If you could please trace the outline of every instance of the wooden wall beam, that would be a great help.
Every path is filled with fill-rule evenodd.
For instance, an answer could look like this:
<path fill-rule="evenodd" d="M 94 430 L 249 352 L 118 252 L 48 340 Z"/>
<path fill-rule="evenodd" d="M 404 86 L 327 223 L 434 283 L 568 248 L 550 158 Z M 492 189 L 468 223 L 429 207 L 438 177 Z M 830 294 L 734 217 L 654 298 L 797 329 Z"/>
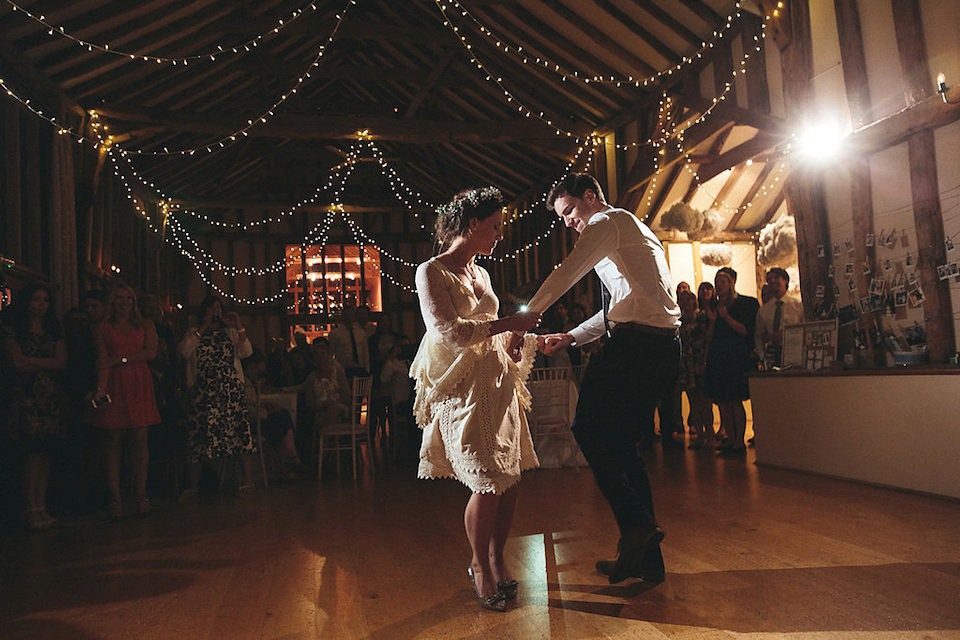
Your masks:
<path fill-rule="evenodd" d="M 872 106 L 858 5 L 857 0 L 833 0 L 837 18 L 839 42 L 841 53 L 841 61 L 849 111 L 853 128 L 857 129 L 873 121 Z"/>
<path fill-rule="evenodd" d="M 3 152 L 4 182 L 3 203 L 4 211 L 3 222 L 4 244 L 3 255 L 19 263 L 23 261 L 22 234 L 21 182 L 20 109 L 11 101 L 6 99 L 3 104 L 4 144 Z"/>
<path fill-rule="evenodd" d="M 925 39 L 921 14 L 918 0 L 892 0 L 893 19 L 904 86 L 904 95 L 908 107 L 932 95 L 933 91 L 933 80 L 930 76 L 927 60 Z"/>
<path fill-rule="evenodd" d="M 800 285 L 805 317 L 816 318 L 816 285 L 824 285 L 825 292 L 823 304 L 829 304 L 834 300 L 833 288 L 827 284 L 826 269 L 817 253 L 817 246 L 830 247 L 823 176 L 819 171 L 795 165 L 785 183 L 785 194 L 789 210 L 796 220 Z M 781 58 L 785 106 L 789 120 L 798 120 L 813 107 L 812 71 L 813 67 L 809 2 L 800 0 L 789 3 L 780 13 L 789 12 L 789 21 L 792 31 L 789 43 L 782 51 Z"/>

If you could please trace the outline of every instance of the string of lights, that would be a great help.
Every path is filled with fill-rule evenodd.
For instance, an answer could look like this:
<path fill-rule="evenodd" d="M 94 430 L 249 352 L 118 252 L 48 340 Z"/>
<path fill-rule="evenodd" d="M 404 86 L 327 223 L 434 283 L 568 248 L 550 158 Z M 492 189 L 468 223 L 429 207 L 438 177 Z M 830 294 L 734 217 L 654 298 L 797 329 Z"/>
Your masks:
<path fill-rule="evenodd" d="M 240 139 L 248 137 L 250 129 L 266 122 L 275 115 L 274 111 L 291 96 L 297 93 L 299 89 L 311 76 L 311 70 L 319 66 L 320 62 L 328 47 L 332 43 L 346 16 L 350 6 L 356 4 L 358 0 L 347 0 L 345 7 L 340 13 L 336 14 L 337 22 L 324 44 L 320 46 L 319 50 L 308 68 L 286 92 L 268 108 L 255 117 L 247 119 L 247 124 L 240 128 L 208 145 L 174 150 L 164 147 L 163 151 L 149 151 L 123 148 L 111 139 L 110 144 L 120 155 L 165 156 L 191 156 L 199 152 L 213 153 L 225 148 Z M 29 99 L 21 98 L 0 76 L 0 88 L 37 116 L 55 127 L 59 135 L 70 135 L 79 143 L 86 141 L 86 136 L 81 132 L 74 130 L 71 126 L 59 123 L 55 116 L 47 116 L 41 108 L 34 106 Z M 89 113 L 91 120 L 99 119 L 99 114 L 92 109 Z M 108 125 L 101 124 L 105 131 Z M 94 143 L 96 149 L 99 143 Z"/>
<path fill-rule="evenodd" d="M 407 209 L 412 211 L 421 230 L 426 231 L 427 227 L 420 214 L 422 209 L 436 209 L 436 205 L 430 203 L 420 194 L 404 184 L 395 170 L 386 162 L 381 151 L 370 137 L 365 135 L 364 139 L 371 151 L 373 157 L 381 168 L 381 173 L 388 181 L 395 197 L 405 205 Z M 416 205 L 411 201 L 416 200 Z"/>
<path fill-rule="evenodd" d="M 306 207 L 316 204 L 322 194 L 334 188 L 334 180 L 340 178 L 342 169 L 349 167 L 351 174 L 359 158 L 358 141 L 355 141 L 347 151 L 345 162 L 332 168 L 327 182 L 316 187 L 312 195 L 304 199 L 274 216 L 240 223 L 225 222 L 211 217 L 205 214 L 190 210 L 183 210 L 183 213 L 204 223 L 226 230 L 233 230 L 246 231 L 266 224 L 279 223 Z M 348 178 L 344 177 L 340 181 L 341 183 Z"/>
<path fill-rule="evenodd" d="M 282 104 L 298 92 L 301 87 L 311 76 L 311 71 L 319 66 L 328 46 L 333 43 L 335 37 L 347 15 L 350 6 L 356 4 L 358 0 L 348 0 L 344 10 L 337 14 L 337 21 L 329 35 L 321 46 L 305 72 L 299 76 L 293 86 L 284 92 L 272 105 L 261 112 L 257 116 L 247 119 L 246 125 L 219 139 L 207 145 L 172 150 L 165 146 L 162 151 L 148 151 L 141 149 L 128 149 L 117 146 L 118 150 L 121 154 L 132 154 L 146 156 L 191 156 L 199 152 L 212 153 L 224 148 L 240 139 L 248 137 L 250 130 L 257 126 L 267 123 L 269 119 L 275 116 L 275 110 Z"/>
<path fill-rule="evenodd" d="M 445 25 L 452 28 L 474 65 L 484 74 L 485 80 L 496 85 L 509 104 L 517 103 L 517 112 L 525 117 L 538 119 L 555 130 L 557 137 L 567 137 L 582 141 L 582 136 L 557 124 L 542 111 L 531 109 L 505 87 L 502 77 L 494 75 L 474 54 L 472 45 L 459 33 L 447 15 L 447 7 L 439 0 L 434 0 L 443 15 Z M 722 100 L 726 98 L 732 88 L 733 83 L 726 83 L 720 95 L 714 97 L 710 106 L 696 119 L 688 123 L 684 130 L 705 120 Z M 680 124 L 674 130 L 664 134 L 660 139 L 653 138 L 624 145 L 617 144 L 617 148 L 623 150 L 651 144 L 660 144 L 677 135 Z M 767 15 L 761 27 L 761 33 L 754 36 L 754 51 L 760 52 L 765 37 L 766 27 L 772 16 Z M 747 62 L 751 55 L 745 46 L 742 58 L 734 66 L 732 76 L 736 76 L 738 72 L 745 75 Z M 740 11 L 738 10 L 730 16 L 739 17 Z"/>
<path fill-rule="evenodd" d="M 696 53 L 683 57 L 680 62 L 650 76 L 639 78 L 629 75 L 625 76 L 609 75 L 590 75 L 568 70 L 559 64 L 524 51 L 522 46 L 511 45 L 487 27 L 457 0 L 434 0 L 445 18 L 444 24 L 450 28 L 465 45 L 469 44 L 459 28 L 448 17 L 445 1 L 450 2 L 462 16 L 473 22 L 476 29 L 488 39 L 496 49 L 519 58 L 523 64 L 537 65 L 557 74 L 565 81 L 579 81 L 586 84 L 593 83 L 603 83 L 614 84 L 618 87 L 625 84 L 639 87 L 654 84 L 664 77 L 680 72 L 684 67 L 700 59 L 720 41 L 742 14 L 740 0 L 736 2 L 734 9 L 727 17 L 720 29 L 713 31 L 712 40 L 701 42 L 700 48 Z"/>
<path fill-rule="evenodd" d="M 61 25 L 54 24 L 43 14 L 37 14 L 11 0 L 5 0 L 14 12 L 19 12 L 45 27 L 48 35 L 69 39 L 81 47 L 89 51 L 96 51 L 137 61 L 186 66 L 189 62 L 209 60 L 216 61 L 218 57 L 249 52 L 255 48 L 266 38 L 277 34 L 309 11 L 317 11 L 316 2 L 310 2 L 307 6 L 294 10 L 289 17 L 278 19 L 276 25 L 264 33 L 256 36 L 236 45 L 217 45 L 216 49 L 208 52 L 174 58 L 146 53 L 137 53 L 112 47 L 107 43 L 95 43 L 74 34 Z"/>

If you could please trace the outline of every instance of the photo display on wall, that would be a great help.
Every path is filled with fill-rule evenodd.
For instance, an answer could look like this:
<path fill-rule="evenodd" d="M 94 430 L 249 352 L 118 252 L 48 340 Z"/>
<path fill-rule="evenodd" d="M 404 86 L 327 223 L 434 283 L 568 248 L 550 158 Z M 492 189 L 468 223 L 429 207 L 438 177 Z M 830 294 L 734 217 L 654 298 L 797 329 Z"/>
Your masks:
<path fill-rule="evenodd" d="M 812 371 L 828 369 L 836 359 L 837 349 L 838 323 L 836 319 L 785 326 L 783 334 L 782 368 L 801 368 Z"/>

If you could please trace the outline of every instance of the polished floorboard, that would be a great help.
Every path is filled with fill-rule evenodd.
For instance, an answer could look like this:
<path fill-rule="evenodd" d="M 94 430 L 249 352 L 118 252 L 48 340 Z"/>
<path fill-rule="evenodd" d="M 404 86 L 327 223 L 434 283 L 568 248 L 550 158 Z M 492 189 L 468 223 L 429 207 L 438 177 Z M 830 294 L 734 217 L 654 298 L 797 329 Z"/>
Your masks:
<path fill-rule="evenodd" d="M 660 523 L 665 531 L 666 582 L 651 588 L 633 580 L 612 586 L 594 571 L 595 560 L 614 556 L 617 540 L 613 519 L 587 468 L 548 469 L 525 473 L 508 554 L 521 585 L 519 598 L 506 614 L 481 611 L 472 596 L 466 573 L 470 555 L 461 524 L 467 490 L 452 480 L 417 481 L 413 464 L 395 461 L 358 481 L 333 477 L 271 486 L 250 495 L 206 495 L 187 503 L 155 499 L 152 515 L 110 523 L 101 514 L 66 522 L 48 532 L 11 532 L 0 539 L 0 639 L 250 639 L 579 638 L 924 639 L 960 638 L 960 503 L 754 465 L 753 456 L 725 459 L 707 451 L 661 451 L 658 446 L 646 454 Z"/>

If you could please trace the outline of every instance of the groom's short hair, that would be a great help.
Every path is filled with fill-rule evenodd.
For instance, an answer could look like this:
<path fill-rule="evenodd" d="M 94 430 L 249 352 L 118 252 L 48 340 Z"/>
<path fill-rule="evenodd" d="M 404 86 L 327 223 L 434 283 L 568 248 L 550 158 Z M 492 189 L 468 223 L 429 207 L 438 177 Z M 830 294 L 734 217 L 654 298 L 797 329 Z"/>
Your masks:
<path fill-rule="evenodd" d="M 571 173 L 563 177 L 549 192 L 546 198 L 545 203 L 548 209 L 552 210 L 557 199 L 564 196 L 570 196 L 576 198 L 581 198 L 587 189 L 592 189 L 599 199 L 603 200 L 603 192 L 597 180 L 591 175 L 584 173 Z"/>

